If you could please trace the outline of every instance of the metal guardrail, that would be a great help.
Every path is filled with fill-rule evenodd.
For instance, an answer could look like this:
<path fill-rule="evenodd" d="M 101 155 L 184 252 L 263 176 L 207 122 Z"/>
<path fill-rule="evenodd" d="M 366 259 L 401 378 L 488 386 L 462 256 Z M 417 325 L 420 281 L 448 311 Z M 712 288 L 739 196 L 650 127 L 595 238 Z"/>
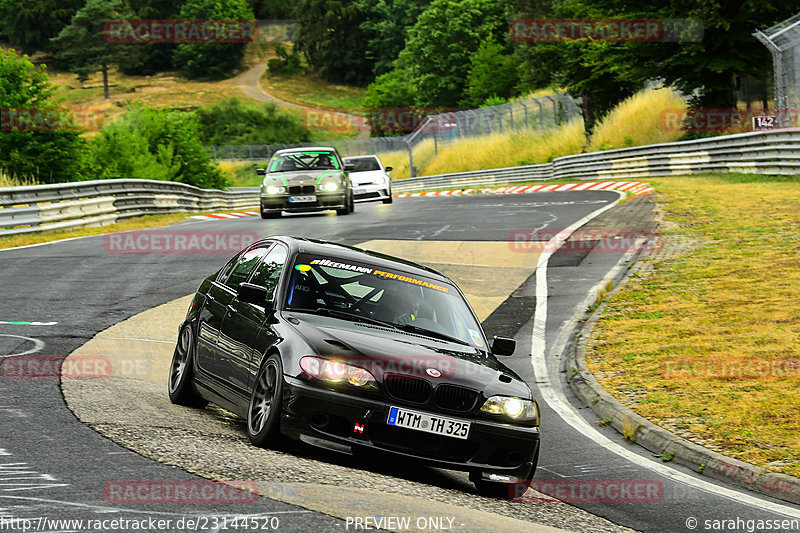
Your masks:
<path fill-rule="evenodd" d="M 202 212 L 220 209 L 242 210 L 258 207 L 258 188 L 238 188 L 225 191 L 202 189 L 181 183 L 136 179 L 130 180 L 103 180 L 47 185 L 0 188 L 0 236 L 111 224 L 124 219 L 148 214 L 194 212 Z"/>
<path fill-rule="evenodd" d="M 770 175 L 800 174 L 800 129 L 750 133 L 566 156 L 545 164 L 419 177 L 393 181 L 392 190 L 399 193 L 438 188 L 470 188 L 533 181 L 544 181 L 562 178 L 585 180 L 638 180 L 650 177 L 715 172 L 744 172 Z M 101 180 L 51 185 L 0 188 L 0 235 L 4 235 L 109 224 L 122 219 L 153 213 L 199 212 L 226 209 L 238 210 L 258 207 L 258 188 L 243 188 L 224 191 L 201 189 L 180 183 L 145 180 Z"/>
<path fill-rule="evenodd" d="M 544 164 L 410 178 L 392 181 L 393 192 L 412 192 L 424 189 L 473 187 L 536 181 L 543 181 L 563 178 L 585 180 L 609 179 L 614 180 L 714 172 L 744 172 L 771 175 L 800 174 L 800 130 L 782 130 L 778 131 L 749 133 L 701 139 L 565 156 Z"/>

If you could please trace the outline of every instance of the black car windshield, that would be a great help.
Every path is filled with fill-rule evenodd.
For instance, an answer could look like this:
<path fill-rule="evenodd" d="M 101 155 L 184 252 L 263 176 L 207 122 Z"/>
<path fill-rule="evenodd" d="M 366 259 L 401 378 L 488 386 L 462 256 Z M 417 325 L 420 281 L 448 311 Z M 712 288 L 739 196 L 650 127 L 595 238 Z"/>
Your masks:
<path fill-rule="evenodd" d="M 377 158 L 373 157 L 355 157 L 353 158 L 346 158 L 345 162 L 353 165 L 354 167 L 352 171 L 353 172 L 376 171 L 381 169 Z"/>
<path fill-rule="evenodd" d="M 470 308 L 458 290 L 449 283 L 393 269 L 331 257 L 305 254 L 299 254 L 293 266 L 286 304 L 287 309 L 300 309 L 344 318 L 348 315 L 366 321 L 384 323 L 403 330 L 440 339 L 451 340 L 486 350 L 485 338 Z"/>
<path fill-rule="evenodd" d="M 294 152 L 276 155 L 271 159 L 269 167 L 269 172 L 281 172 L 317 170 L 329 170 L 333 169 L 340 170 L 339 164 L 336 157 L 332 152 L 326 151 L 315 151 Z"/>

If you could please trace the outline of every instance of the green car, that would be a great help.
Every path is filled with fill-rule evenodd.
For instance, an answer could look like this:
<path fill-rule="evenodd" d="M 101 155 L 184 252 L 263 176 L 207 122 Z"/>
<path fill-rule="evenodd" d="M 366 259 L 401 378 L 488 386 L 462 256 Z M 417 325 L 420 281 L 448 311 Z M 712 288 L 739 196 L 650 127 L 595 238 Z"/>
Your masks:
<path fill-rule="evenodd" d="M 305 212 L 336 209 L 337 215 L 346 215 L 354 212 L 354 198 L 352 185 L 349 174 L 350 165 L 345 165 L 337 151 L 330 147 L 308 147 L 280 150 L 273 155 L 266 169 L 257 169 L 258 175 L 265 176 L 261 186 L 260 197 L 260 210 L 262 218 L 273 218 L 280 217 L 282 212 Z"/>

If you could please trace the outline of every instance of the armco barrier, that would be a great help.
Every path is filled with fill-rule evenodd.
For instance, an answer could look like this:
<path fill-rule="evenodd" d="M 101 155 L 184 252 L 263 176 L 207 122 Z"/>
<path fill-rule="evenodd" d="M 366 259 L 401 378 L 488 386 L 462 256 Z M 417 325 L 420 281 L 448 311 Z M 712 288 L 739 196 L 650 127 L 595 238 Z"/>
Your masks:
<path fill-rule="evenodd" d="M 800 174 L 800 130 L 782 130 L 722 136 L 699 140 L 660 144 L 559 157 L 550 163 L 393 180 L 393 191 L 399 193 L 441 188 L 457 189 L 563 178 L 578 180 L 628 180 L 662 176 L 714 172 L 745 172 L 771 175 L 786 174 Z M 147 180 L 103 180 L 52 185 L 0 188 L 0 235 L 108 224 L 120 219 L 155 213 L 200 212 L 221 209 L 250 209 L 258 206 L 258 188 L 243 188 L 226 191 L 206 190 L 179 183 Z"/>
<path fill-rule="evenodd" d="M 393 181 L 392 186 L 394 192 L 411 192 L 424 189 L 473 187 L 564 178 L 578 180 L 619 179 L 641 179 L 660 176 L 715 172 L 746 172 L 772 175 L 785 174 L 800 174 L 800 130 L 781 130 L 779 131 L 738 134 L 691 141 L 676 142 L 566 156 L 544 164 L 411 178 Z"/>
<path fill-rule="evenodd" d="M 221 209 L 239 210 L 257 208 L 259 188 L 237 188 L 224 191 L 202 189 L 181 183 L 146 180 L 99 180 L 49 185 L 0 188 L 0 235 L 10 235 L 51 230 L 106 225 L 123 219 L 149 214 L 211 211 Z"/>

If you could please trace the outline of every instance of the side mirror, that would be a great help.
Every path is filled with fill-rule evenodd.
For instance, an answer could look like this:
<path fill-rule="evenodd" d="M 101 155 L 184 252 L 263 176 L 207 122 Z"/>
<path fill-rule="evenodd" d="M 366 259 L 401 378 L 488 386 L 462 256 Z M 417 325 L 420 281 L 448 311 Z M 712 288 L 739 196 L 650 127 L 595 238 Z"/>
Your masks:
<path fill-rule="evenodd" d="M 257 168 L 256 171 L 257 175 L 262 176 L 266 175 L 267 173 L 266 169 L 262 168 Z"/>
<path fill-rule="evenodd" d="M 266 288 L 261 286 L 248 283 L 240 283 L 237 293 L 237 297 L 242 301 L 267 308 L 272 308 L 272 302 L 268 300 L 268 292 Z"/>
<path fill-rule="evenodd" d="M 393 170 L 393 167 L 389 166 L 384 168 L 385 172 L 389 172 Z"/>
<path fill-rule="evenodd" d="M 344 165 L 344 169 L 347 171 L 354 171 L 355 169 L 355 165 L 351 163 L 345 163 Z"/>
<path fill-rule="evenodd" d="M 511 356 L 514 352 L 516 347 L 516 343 L 515 339 L 502 337 L 494 336 L 492 344 L 492 352 L 494 355 L 505 356 Z"/>

